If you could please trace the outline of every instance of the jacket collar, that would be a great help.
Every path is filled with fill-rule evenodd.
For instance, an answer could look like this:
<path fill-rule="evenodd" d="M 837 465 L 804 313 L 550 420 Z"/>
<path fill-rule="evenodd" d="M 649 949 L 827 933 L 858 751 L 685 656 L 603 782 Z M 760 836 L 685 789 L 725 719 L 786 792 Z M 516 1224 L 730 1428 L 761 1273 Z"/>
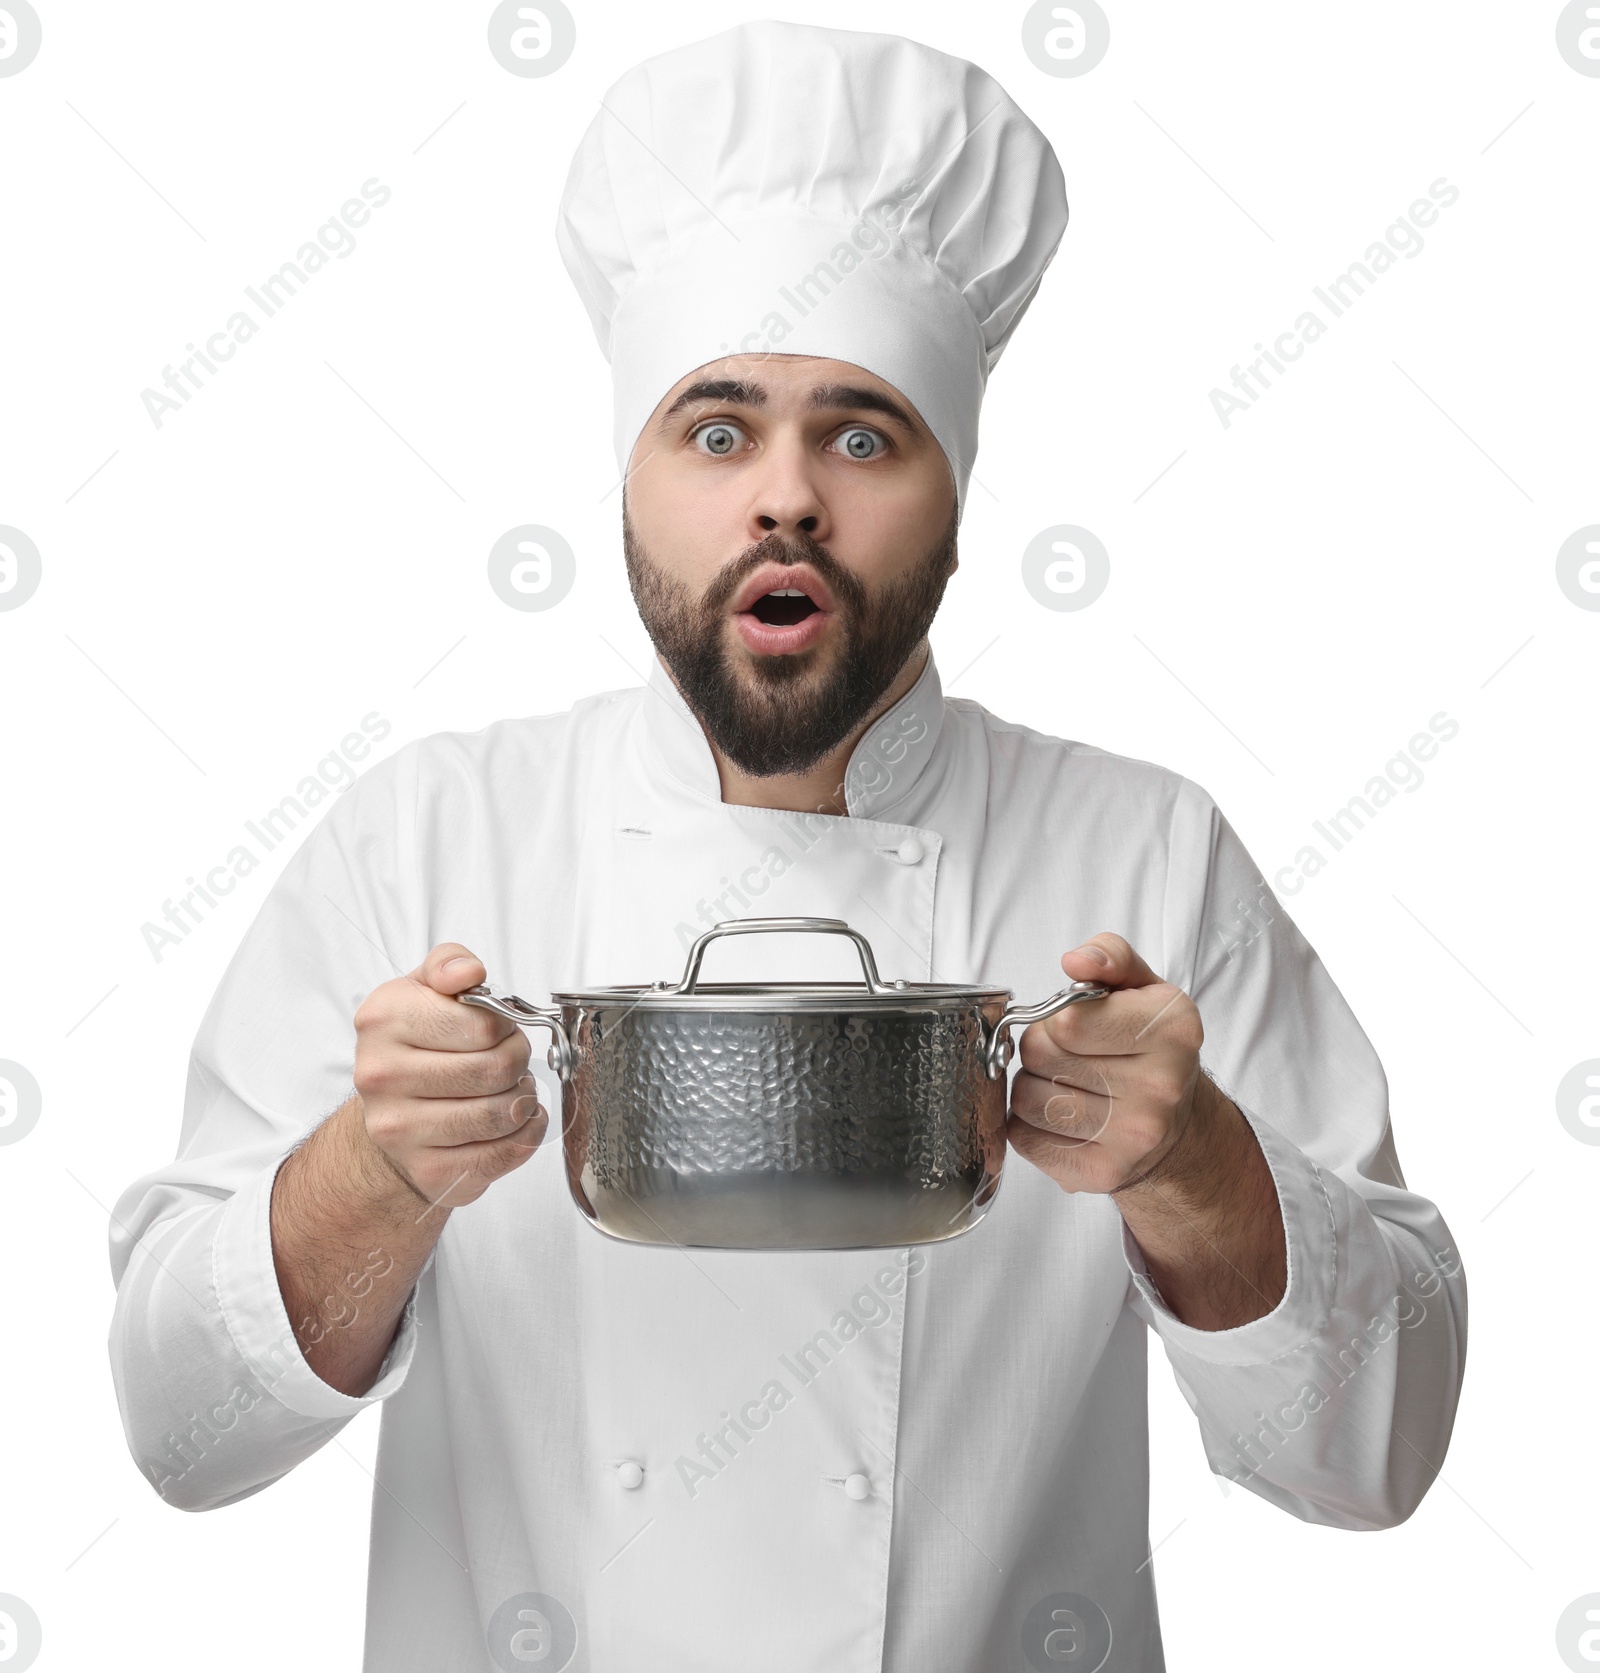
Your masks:
<path fill-rule="evenodd" d="M 913 686 L 862 735 L 851 754 L 845 776 L 845 798 L 849 817 L 876 820 L 907 795 L 931 759 L 941 733 L 944 711 L 942 687 L 931 650 L 924 668 Z M 716 762 L 702 727 L 658 657 L 653 657 L 642 701 L 647 763 L 699 798 L 721 802 L 721 788 Z"/>

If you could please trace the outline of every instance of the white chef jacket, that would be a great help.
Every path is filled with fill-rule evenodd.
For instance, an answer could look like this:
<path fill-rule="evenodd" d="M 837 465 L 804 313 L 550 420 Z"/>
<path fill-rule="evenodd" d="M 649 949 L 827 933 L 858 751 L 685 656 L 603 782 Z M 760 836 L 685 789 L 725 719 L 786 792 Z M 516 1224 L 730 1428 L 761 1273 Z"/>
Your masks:
<path fill-rule="evenodd" d="M 1108 1673 L 1162 1668 L 1147 1528 L 1146 1332 L 1159 1336 L 1216 1470 L 1304 1520 L 1353 1529 L 1389 1526 L 1412 1512 L 1444 1458 L 1465 1352 L 1465 1281 L 1441 1214 L 1404 1184 L 1391 1140 L 1384 1071 L 1350 1009 L 1207 793 L 1178 773 L 999 720 L 972 700 L 944 698 L 934 661 L 859 742 L 848 766 L 846 817 L 724 805 L 706 736 L 658 663 L 645 686 L 586 698 L 569 712 L 419 739 L 373 767 L 332 805 L 271 891 L 218 988 L 195 1042 L 178 1159 L 134 1183 L 115 1208 L 113 1366 L 126 1433 L 138 1466 L 172 1505 L 211 1509 L 270 1485 L 371 1402 L 383 1402 L 370 1564 L 366 1667 L 377 1671 L 571 1666 L 600 1673 L 793 1673 L 1093 1667 L 1109 1632 Z M 1032 1001 L 1065 986 L 1059 956 L 1098 930 L 1115 930 L 1200 1005 L 1204 1063 L 1250 1119 L 1275 1178 L 1288 1239 L 1288 1292 L 1270 1314 L 1236 1329 L 1206 1333 L 1169 1312 L 1109 1197 L 1068 1193 L 1013 1154 L 986 1220 L 953 1241 L 896 1251 L 734 1252 L 632 1246 L 595 1231 L 570 1201 L 557 1140 L 450 1219 L 369 1394 L 350 1398 L 320 1381 L 297 1349 L 274 1276 L 267 1211 L 274 1172 L 291 1147 L 352 1092 L 353 1013 L 365 995 L 450 939 L 479 953 L 495 986 L 540 1003 L 558 989 L 678 978 L 689 940 L 715 920 L 752 914 L 842 917 L 868 936 L 885 977 L 1001 985 Z M 707 952 L 708 979 L 853 976 L 851 947 L 837 937 L 723 939 Z M 352 1261 L 351 1304 L 382 1251 Z"/>

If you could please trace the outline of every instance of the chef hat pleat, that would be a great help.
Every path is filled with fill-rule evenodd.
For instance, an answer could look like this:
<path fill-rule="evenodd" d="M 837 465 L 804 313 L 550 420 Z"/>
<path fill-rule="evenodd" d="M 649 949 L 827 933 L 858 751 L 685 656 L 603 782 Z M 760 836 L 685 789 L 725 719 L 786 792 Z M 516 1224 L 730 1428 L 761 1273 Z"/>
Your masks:
<path fill-rule="evenodd" d="M 688 373 L 730 354 L 807 354 L 856 363 L 897 388 L 914 404 L 949 459 L 961 505 L 977 449 L 979 412 L 987 380 L 1056 252 L 1068 217 L 1061 169 L 1048 142 L 993 78 L 972 64 L 901 37 L 772 21 L 749 22 L 640 63 L 611 86 L 574 155 L 558 212 L 557 245 L 613 371 L 617 468 L 626 473 L 644 427 L 664 395 Z"/>

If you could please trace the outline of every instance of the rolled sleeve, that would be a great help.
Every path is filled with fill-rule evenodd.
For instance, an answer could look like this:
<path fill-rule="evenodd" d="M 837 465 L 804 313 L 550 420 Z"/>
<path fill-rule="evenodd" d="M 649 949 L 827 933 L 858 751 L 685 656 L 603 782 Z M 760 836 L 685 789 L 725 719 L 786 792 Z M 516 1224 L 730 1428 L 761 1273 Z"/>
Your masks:
<path fill-rule="evenodd" d="M 270 1208 L 273 1185 L 285 1154 L 230 1199 L 220 1214 L 213 1249 L 214 1290 L 221 1314 L 236 1351 L 260 1387 L 287 1409 L 305 1418 L 345 1420 L 400 1389 L 416 1349 L 416 1287 L 408 1298 L 376 1382 L 363 1396 L 348 1396 L 322 1380 L 306 1361 L 284 1307 L 271 1245 Z"/>
<path fill-rule="evenodd" d="M 163 1498 L 186 1509 L 209 1509 L 260 1490 L 320 1447 L 355 1414 L 401 1388 L 417 1348 L 419 1283 L 408 1299 L 376 1382 L 363 1396 L 348 1396 L 319 1379 L 302 1353 L 284 1307 L 273 1257 L 269 1206 L 277 1170 L 295 1147 L 353 1092 L 354 1013 L 365 995 L 415 963 L 427 944 L 415 874 L 416 745 L 409 745 L 356 780 L 309 833 L 264 900 L 206 1010 L 191 1055 L 178 1156 L 128 1187 L 111 1216 L 110 1256 L 118 1293 L 108 1346 L 129 1450 Z M 363 1286 L 358 1270 L 339 1304 L 359 1308 Z"/>
<path fill-rule="evenodd" d="M 1315 1162 L 1247 1107 L 1239 1106 L 1252 1128 L 1271 1171 L 1285 1233 L 1288 1278 L 1284 1295 L 1271 1311 L 1244 1325 L 1213 1332 L 1187 1325 L 1164 1303 L 1141 1249 L 1127 1226 L 1123 1225 L 1123 1247 L 1139 1302 L 1135 1307 L 1170 1352 L 1221 1365 L 1265 1364 L 1317 1342 L 1327 1333 L 1337 1273 L 1337 1237 L 1333 1210 L 1322 1173 Z"/>
<path fill-rule="evenodd" d="M 1336 985 L 1210 797 L 1185 779 L 1173 813 L 1166 900 L 1166 971 L 1195 1000 L 1204 1026 L 1203 1064 L 1251 1124 L 1275 1182 L 1288 1255 L 1286 1292 L 1272 1312 L 1235 1329 L 1209 1332 L 1186 1325 L 1164 1304 L 1135 1240 L 1123 1229 L 1132 1308 L 1161 1340 L 1179 1386 L 1197 1417 L 1212 1469 L 1308 1521 L 1353 1528 L 1388 1527 L 1412 1514 L 1441 1468 L 1458 1403 L 1466 1346 L 1466 1292 L 1461 1263 L 1439 1208 L 1406 1185 L 1393 1143 L 1386 1076 L 1370 1042 Z"/>

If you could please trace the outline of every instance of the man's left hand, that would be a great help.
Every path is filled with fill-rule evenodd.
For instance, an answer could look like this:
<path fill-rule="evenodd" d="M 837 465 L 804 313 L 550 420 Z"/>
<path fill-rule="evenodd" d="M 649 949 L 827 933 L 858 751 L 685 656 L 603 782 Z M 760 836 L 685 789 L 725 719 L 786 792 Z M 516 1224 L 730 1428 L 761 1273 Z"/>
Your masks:
<path fill-rule="evenodd" d="M 1111 1193 L 1159 1172 L 1186 1137 L 1204 1142 L 1203 1130 L 1228 1102 L 1199 1066 L 1204 1033 L 1198 1008 L 1184 991 L 1160 979 L 1121 935 L 1103 932 L 1061 958 L 1063 970 L 1074 980 L 1094 982 L 1116 990 L 1103 999 L 1078 1002 L 1028 1027 L 1021 1036 L 1008 1137 L 1016 1150 L 1071 1192 Z"/>
<path fill-rule="evenodd" d="M 1028 1027 L 1021 1038 L 1007 1133 L 1013 1147 L 1068 1192 L 1111 1194 L 1166 1303 L 1181 1321 L 1206 1331 L 1239 1327 L 1275 1309 L 1288 1282 L 1286 1241 L 1275 1181 L 1250 1123 L 1199 1065 L 1204 1032 L 1198 1009 L 1186 992 L 1158 978 L 1122 936 L 1103 932 L 1061 958 L 1066 975 L 1113 989 L 1104 998 L 1076 1003 Z"/>

